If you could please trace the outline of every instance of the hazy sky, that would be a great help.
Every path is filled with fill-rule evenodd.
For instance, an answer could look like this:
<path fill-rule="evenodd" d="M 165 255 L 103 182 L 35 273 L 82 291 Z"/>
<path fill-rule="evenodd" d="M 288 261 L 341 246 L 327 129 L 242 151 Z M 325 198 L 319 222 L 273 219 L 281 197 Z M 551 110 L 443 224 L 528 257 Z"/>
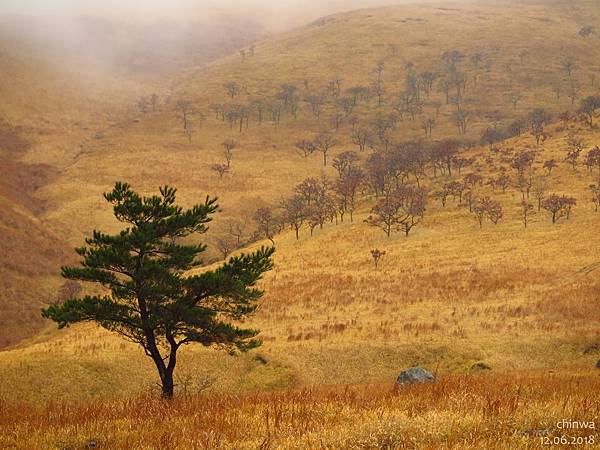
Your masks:
<path fill-rule="evenodd" d="M 133 13 L 146 16 L 165 15 L 177 16 L 183 12 L 198 15 L 208 13 L 229 12 L 227 13 L 263 12 L 272 15 L 293 15 L 297 14 L 307 17 L 348 10 L 368 6 L 392 4 L 407 0 L 261 0 L 0 0 L 0 13 L 49 14 L 63 15 L 73 13 L 95 13 L 114 14 Z"/>

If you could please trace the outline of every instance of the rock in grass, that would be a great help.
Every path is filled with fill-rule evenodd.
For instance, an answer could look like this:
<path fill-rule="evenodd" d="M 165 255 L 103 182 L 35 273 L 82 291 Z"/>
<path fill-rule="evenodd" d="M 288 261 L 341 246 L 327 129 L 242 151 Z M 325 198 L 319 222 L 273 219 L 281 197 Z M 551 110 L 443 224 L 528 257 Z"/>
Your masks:
<path fill-rule="evenodd" d="M 596 368 L 600 369 L 600 360 L 598 360 L 596 364 Z"/>
<path fill-rule="evenodd" d="M 416 383 L 431 382 L 435 381 L 435 376 L 430 372 L 425 369 L 418 367 L 412 367 L 401 372 L 398 376 L 396 382 L 396 387 L 399 387 L 403 385 Z"/>

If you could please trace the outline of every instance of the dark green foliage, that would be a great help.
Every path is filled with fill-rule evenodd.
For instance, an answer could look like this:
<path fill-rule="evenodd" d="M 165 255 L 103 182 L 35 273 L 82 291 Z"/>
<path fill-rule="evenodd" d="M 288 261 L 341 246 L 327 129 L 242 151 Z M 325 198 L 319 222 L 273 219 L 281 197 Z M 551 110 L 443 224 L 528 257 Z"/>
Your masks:
<path fill-rule="evenodd" d="M 216 199 L 206 198 L 204 203 L 185 210 L 175 204 L 176 189 L 168 187 L 160 188 L 160 195 L 142 197 L 132 190 L 128 184 L 116 183 L 114 189 L 103 196 L 113 205 L 114 216 L 127 227 L 114 236 L 95 231 L 92 237 L 86 239 L 86 246 L 75 250 L 82 258 L 81 267 L 64 267 L 61 274 L 67 279 L 95 283 L 102 286 L 101 293 L 67 300 L 63 303 L 50 305 L 42 311 L 42 315 L 55 321 L 62 328 L 76 322 L 92 321 L 141 345 L 148 356 L 152 358 L 159 372 L 165 398 L 173 395 L 173 376 L 177 351 L 182 345 L 196 342 L 206 346 L 218 346 L 231 352 L 247 350 L 261 344 L 256 338 L 258 331 L 239 327 L 230 321 L 238 322 L 256 310 L 258 300 L 264 293 L 255 286 L 261 275 L 272 268 L 271 257 L 275 248 L 263 248 L 253 253 L 232 258 L 216 270 L 207 270 L 197 275 L 187 276 L 186 272 L 203 264 L 197 257 L 207 248 L 202 244 L 183 243 L 183 239 L 197 233 L 203 234 L 217 209 Z"/>

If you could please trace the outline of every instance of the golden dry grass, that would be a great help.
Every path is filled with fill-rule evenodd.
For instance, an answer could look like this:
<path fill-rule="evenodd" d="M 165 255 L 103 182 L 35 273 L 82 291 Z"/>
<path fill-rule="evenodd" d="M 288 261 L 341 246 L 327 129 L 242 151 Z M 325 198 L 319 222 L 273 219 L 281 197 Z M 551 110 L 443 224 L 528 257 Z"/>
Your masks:
<path fill-rule="evenodd" d="M 550 426 L 560 418 L 598 420 L 598 375 L 591 369 L 600 357 L 600 286 L 596 272 L 582 270 L 598 262 L 600 212 L 595 214 L 586 189 L 594 178 L 581 166 L 574 171 L 562 162 L 550 178 L 550 191 L 576 196 L 579 201 L 570 220 L 553 225 L 542 210 L 524 230 L 517 213 L 520 194 L 512 187 L 504 194 L 481 188 L 479 193 L 501 201 L 505 214 L 498 226 L 487 222 L 481 230 L 475 218 L 451 199 L 445 208 L 431 200 L 423 223 L 406 238 L 398 234 L 390 238 L 363 223 L 374 200 L 365 195 L 352 223 L 328 224 L 313 237 L 304 229 L 299 242 L 287 231 L 277 236 L 276 267 L 261 283 L 267 293 L 251 324 L 262 330 L 263 347 L 247 355 L 233 357 L 203 349 L 184 348 L 179 365 L 178 394 L 209 390 L 206 394 L 178 399 L 163 414 L 161 402 L 148 397 L 156 379 L 152 365 L 138 348 L 88 324 L 61 331 L 51 329 L 0 354 L 1 428 L 17 448 L 81 446 L 89 438 L 112 448 L 257 448 L 352 448 L 537 448 L 540 439 L 521 436 L 524 430 Z M 340 73 L 346 87 L 368 81 L 376 61 L 386 58 L 384 78 L 390 92 L 401 90 L 407 60 L 422 70 L 438 67 L 441 52 L 454 48 L 465 52 L 486 51 L 493 64 L 467 92 L 467 107 L 475 111 L 504 110 L 503 124 L 541 105 L 554 113 L 570 108 L 570 99 L 555 100 L 550 82 L 567 83 L 558 66 L 562 54 L 577 54 L 583 96 L 597 91 L 589 79 L 599 55 L 597 41 L 578 38 L 579 25 L 597 22 L 598 7 L 594 2 L 490 5 L 414 6 L 360 11 L 337 16 L 257 45 L 256 56 L 242 61 L 237 54 L 180 77 L 173 92 L 163 91 L 161 110 L 151 115 L 135 112 L 135 96 L 154 87 L 115 96 L 111 121 L 94 117 L 97 105 L 88 104 L 86 130 L 76 124 L 71 107 L 56 104 L 56 130 L 35 140 L 27 162 L 52 162 L 61 167 L 60 175 L 36 194 L 50 204 L 41 219 L 75 247 L 92 228 L 115 231 L 118 225 L 100 197 L 118 178 L 147 193 L 166 183 L 178 186 L 182 203 L 189 205 L 209 194 L 218 195 L 222 208 L 208 237 L 212 239 L 230 218 L 246 217 L 260 204 L 275 204 L 306 176 L 335 174 L 316 154 L 304 160 L 292 147 L 297 139 L 310 137 L 326 125 L 329 109 L 319 123 L 304 108 L 297 121 L 286 114 L 279 125 L 267 122 L 239 133 L 207 112 L 210 104 L 225 99 L 223 83 L 232 79 L 249 86 L 248 102 L 260 92 L 272 94 L 283 81 L 321 86 Z M 568 134 L 581 134 L 588 148 L 598 143 L 598 132 L 573 123 L 568 130 L 557 124 L 549 128 L 551 137 L 540 147 L 527 135 L 500 144 L 517 149 L 538 148 L 539 160 L 564 158 Z M 438 371 L 440 384 L 418 387 L 396 396 L 389 395 L 390 383 L 401 369 L 415 364 Z M 173 109 L 175 98 L 190 98 L 207 115 L 188 144 Z M 208 168 L 222 159 L 220 143 L 231 136 L 241 143 L 233 158 L 232 172 L 221 180 Z M 515 111 L 508 105 L 508 61 L 513 64 L 513 87 L 525 96 Z M 435 139 L 454 134 L 449 107 L 443 105 Z M 422 135 L 418 122 L 403 121 L 395 132 L 396 141 Z M 346 123 L 337 135 L 341 142 L 333 154 L 353 148 Z M 493 376 L 466 375 L 477 361 L 492 365 Z M 470 137 L 477 137 L 488 122 L 481 113 L 471 126 Z M 374 104 L 359 107 L 357 114 L 366 121 L 378 114 Z M 387 252 L 375 270 L 369 253 L 375 247 Z M 482 166 L 485 177 L 497 174 L 498 156 L 494 167 Z M 376 383 L 348 389 L 317 386 Z M 491 154 L 484 146 L 470 152 L 480 158 Z M 389 43 L 398 44 L 401 54 L 389 56 Z M 43 419 L 46 414 L 58 414 L 56 423 Z M 466 63 L 465 71 L 472 77 L 477 71 Z M 259 395 L 256 390 L 286 390 Z M 57 277 L 43 285 L 58 286 Z M 134 398 L 109 400 L 117 395 Z"/>
<path fill-rule="evenodd" d="M 451 376 L 432 384 L 408 387 L 394 393 L 389 383 L 358 386 L 323 387 L 274 393 L 187 395 L 166 402 L 149 395 L 105 402 L 68 403 L 54 402 L 47 405 L 0 403 L 0 444 L 3 448 L 22 449 L 40 448 L 49 449 L 104 448 L 129 450 L 154 449 L 366 449 L 526 449 L 545 448 L 541 440 L 545 435 L 550 439 L 565 437 L 569 443 L 587 439 L 590 448 L 595 447 L 599 438 L 596 429 L 561 429 L 557 424 L 564 420 L 598 424 L 600 412 L 600 377 L 589 372 L 519 371 L 503 375 L 479 375 Z M 583 448 L 571 445 L 557 445 L 552 448 Z"/>

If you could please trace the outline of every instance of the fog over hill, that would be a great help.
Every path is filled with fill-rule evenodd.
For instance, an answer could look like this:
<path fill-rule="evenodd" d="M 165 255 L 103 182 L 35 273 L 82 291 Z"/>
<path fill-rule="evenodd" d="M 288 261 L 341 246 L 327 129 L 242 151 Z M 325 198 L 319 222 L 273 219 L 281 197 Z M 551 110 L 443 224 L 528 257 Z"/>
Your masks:
<path fill-rule="evenodd" d="M 321 16 L 359 8 L 411 2 L 394 0 L 337 0 L 304 2 L 256 0 L 241 3 L 231 0 L 218 1 L 188 0 L 167 1 L 163 0 L 119 2 L 114 0 L 104 1 L 78 2 L 74 0 L 60 0 L 49 2 L 38 0 L 19 1 L 9 0 L 0 4 L 0 47 L 8 45 L 12 48 L 23 48 L 29 53 L 36 53 L 57 62 L 93 64 L 109 71 L 144 73 L 150 71 L 155 75 L 175 72 L 185 66 L 202 64 L 220 57 L 254 41 L 285 30 L 302 25 Z"/>

